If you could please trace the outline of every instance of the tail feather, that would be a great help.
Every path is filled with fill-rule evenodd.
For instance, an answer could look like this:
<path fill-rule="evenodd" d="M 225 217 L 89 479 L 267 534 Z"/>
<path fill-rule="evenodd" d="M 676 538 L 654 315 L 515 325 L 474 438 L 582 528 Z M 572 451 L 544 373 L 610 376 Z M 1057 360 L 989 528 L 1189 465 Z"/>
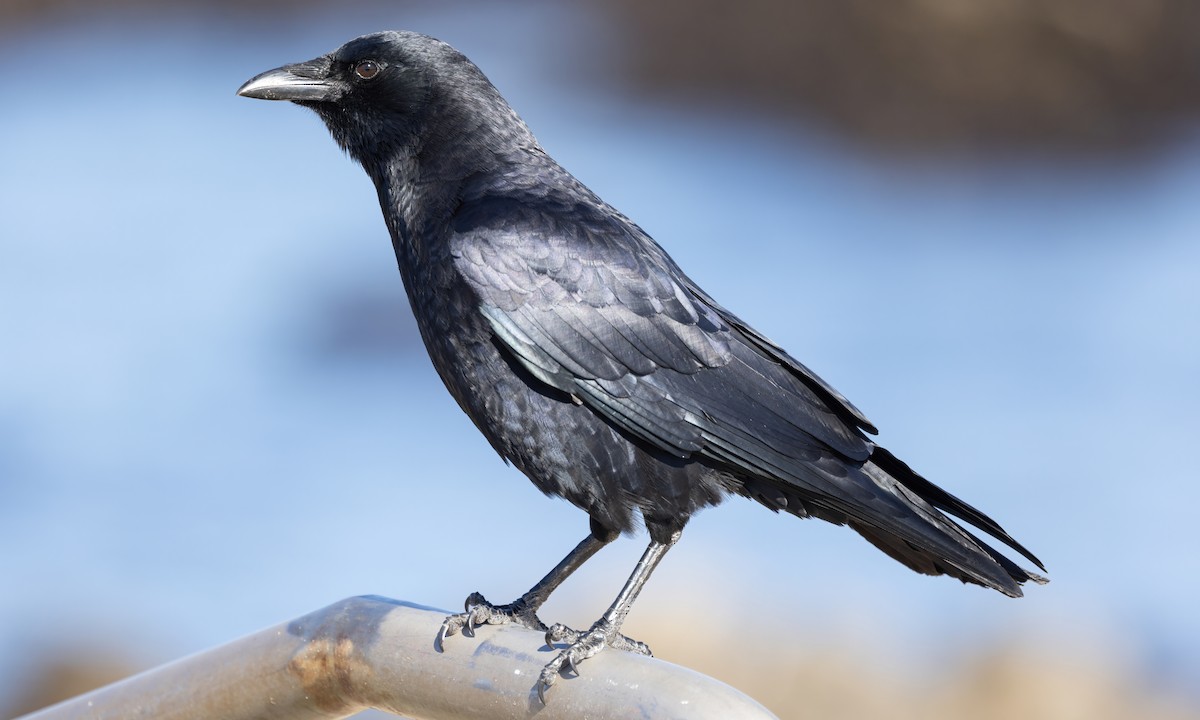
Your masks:
<path fill-rule="evenodd" d="M 943 557 L 878 528 L 856 521 L 851 521 L 848 525 L 877 548 L 915 572 L 931 576 L 946 575 L 957 578 L 965 583 L 977 584 L 992 588 L 1011 597 L 1019 597 L 1023 596 L 1019 581 L 1005 568 L 1005 574 L 998 574 L 987 580 L 981 580 L 978 573 L 965 573 L 954 565 L 947 563 Z"/>
<path fill-rule="evenodd" d="M 878 548 L 914 571 L 931 575 L 945 574 L 969 583 L 985 585 L 1013 597 L 1022 596 L 1020 585 L 1029 581 L 1041 584 L 1048 582 L 1046 578 L 1023 568 L 944 514 L 949 513 L 998 539 L 1045 571 L 1044 565 L 991 518 L 920 476 L 884 448 L 876 447 L 863 471 L 883 486 L 891 486 L 895 495 L 925 521 L 926 531 L 923 538 L 901 537 L 885 525 L 872 522 L 870 518 L 851 518 L 848 524 Z"/>
<path fill-rule="evenodd" d="M 801 517 L 816 517 L 838 525 L 848 525 L 883 552 L 916 572 L 931 575 L 947 575 L 968 583 L 985 586 L 1015 598 L 1022 596 L 1021 585 L 1026 582 L 1045 583 L 1049 580 L 1022 567 L 954 520 L 958 519 L 995 538 L 1045 571 L 1044 565 L 991 518 L 922 477 L 884 448 L 874 446 L 870 458 L 860 465 L 830 453 L 814 463 L 796 464 L 795 475 L 743 477 L 737 491 L 773 510 L 783 510 Z"/>
<path fill-rule="evenodd" d="M 919 475 L 885 448 L 876 446 L 869 460 L 935 507 L 969 523 L 999 540 L 1026 558 L 1045 573 L 1046 569 L 1040 560 L 1013 538 L 996 522 L 980 511 Z M 992 554 L 997 555 L 993 549 Z"/>

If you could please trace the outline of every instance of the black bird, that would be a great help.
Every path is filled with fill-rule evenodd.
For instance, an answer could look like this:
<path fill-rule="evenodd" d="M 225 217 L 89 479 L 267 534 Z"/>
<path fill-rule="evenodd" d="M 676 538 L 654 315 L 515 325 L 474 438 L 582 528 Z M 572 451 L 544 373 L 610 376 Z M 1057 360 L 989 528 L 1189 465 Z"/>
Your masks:
<path fill-rule="evenodd" d="M 498 453 L 545 493 L 565 498 L 590 515 L 590 534 L 540 582 L 510 605 L 492 605 L 476 592 L 467 599 L 465 613 L 446 618 L 436 642 L 481 623 L 515 622 L 547 632 L 547 644 L 567 643 L 538 679 L 539 696 L 567 669 L 609 645 L 648 654 L 648 647 L 618 632 L 643 584 L 695 512 L 736 493 L 770 508 L 849 526 L 892 557 L 921 574 L 943 574 L 1018 597 L 1025 581 L 1043 582 L 947 516 L 951 514 L 1007 545 L 1044 571 L 1042 563 L 986 515 L 933 484 L 866 436 L 877 430 L 848 399 L 698 287 L 645 231 L 594 194 L 550 157 L 484 74 L 462 54 L 439 40 L 406 31 L 361 36 L 328 55 L 259 74 L 237 91 L 247 97 L 290 101 L 316 110 L 339 145 L 360 163 L 374 182 L 412 309 L 433 364 L 450 393 Z M 543 624 L 535 613 L 554 589 L 601 547 L 634 528 L 640 515 L 651 543 L 610 609 L 585 633 Z"/>

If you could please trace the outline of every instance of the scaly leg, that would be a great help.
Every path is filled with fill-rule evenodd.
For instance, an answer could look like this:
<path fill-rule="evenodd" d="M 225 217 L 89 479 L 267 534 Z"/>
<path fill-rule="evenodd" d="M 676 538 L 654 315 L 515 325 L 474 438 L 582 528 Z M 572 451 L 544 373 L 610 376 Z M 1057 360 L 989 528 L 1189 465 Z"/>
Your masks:
<path fill-rule="evenodd" d="M 605 530 L 593 522 L 591 533 L 582 541 L 536 585 L 518 599 L 509 604 L 496 606 L 490 603 L 478 592 L 472 593 L 465 601 L 465 612 L 447 617 L 441 626 L 435 641 L 436 649 L 441 652 L 444 639 L 461 631 L 468 636 L 472 636 L 476 625 L 514 623 L 545 633 L 548 627 L 536 616 L 537 611 L 558 586 L 594 554 L 617 537 L 617 533 Z"/>
<path fill-rule="evenodd" d="M 666 542 L 651 541 L 627 582 L 614 602 L 601 618 L 586 633 L 578 633 L 558 624 L 547 630 L 546 643 L 552 646 L 555 640 L 568 639 L 570 644 L 542 670 L 537 686 L 538 695 L 544 706 L 546 689 L 553 685 L 564 667 L 577 673 L 578 664 L 609 646 L 649 655 L 650 651 L 646 644 L 631 640 L 620 634 L 620 628 L 632 605 L 647 580 L 664 555 L 679 539 L 681 531 L 674 531 Z"/>

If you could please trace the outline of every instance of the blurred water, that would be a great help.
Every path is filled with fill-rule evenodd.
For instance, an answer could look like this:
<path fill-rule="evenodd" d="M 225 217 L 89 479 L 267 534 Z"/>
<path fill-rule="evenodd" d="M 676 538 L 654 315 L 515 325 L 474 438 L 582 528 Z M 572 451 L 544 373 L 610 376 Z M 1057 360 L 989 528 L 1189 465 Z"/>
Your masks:
<path fill-rule="evenodd" d="M 1142 166 L 1068 166 L 1025 160 L 979 167 L 889 165 L 734 112 L 721 117 L 636 104 L 604 88 L 605 46 L 586 15 L 533 4 L 399 13 L 376 7 L 269 20 L 208 15 L 95 18 L 5 39 L 0 54 L 0 427 L 0 665 L 18 676 L 27 652 L 77 642 L 112 645 L 151 664 L 197 650 L 354 594 L 371 592 L 452 608 L 476 588 L 501 601 L 522 592 L 586 532 L 585 517 L 563 502 L 547 500 L 492 452 L 440 388 L 411 326 L 372 187 L 306 110 L 233 97 L 239 83 L 262 70 L 323 52 L 356 34 L 394 26 L 430 32 L 456 44 L 484 68 L 560 161 L 659 239 L 704 287 L 833 382 L 883 428 L 882 441 L 929 477 L 992 514 L 1048 563 L 1054 582 L 1021 602 L 909 573 L 845 530 L 773 515 L 740 500 L 697 518 L 641 601 L 651 608 L 707 592 L 723 606 L 811 620 L 773 629 L 764 641 L 845 632 L 877 636 L 901 658 L 930 657 L 973 640 L 1031 633 L 1069 644 L 1104 635 L 1169 680 L 1200 687 L 1200 618 L 1193 610 L 1200 568 L 1189 529 L 1199 484 L 1186 458 L 1196 426 L 1200 356 L 1200 146 L 1186 144 Z M 606 551 L 548 605 L 545 616 L 585 625 L 609 603 L 642 547 L 639 539 Z"/>

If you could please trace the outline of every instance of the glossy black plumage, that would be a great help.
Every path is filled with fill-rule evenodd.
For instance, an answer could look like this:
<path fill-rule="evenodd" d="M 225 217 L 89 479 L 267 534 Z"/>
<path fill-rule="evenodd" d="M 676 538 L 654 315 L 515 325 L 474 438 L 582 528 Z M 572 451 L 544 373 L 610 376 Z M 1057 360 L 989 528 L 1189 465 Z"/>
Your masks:
<path fill-rule="evenodd" d="M 654 542 L 670 546 L 693 512 L 735 493 L 771 508 L 848 525 L 893 557 L 920 573 L 945 574 L 1017 597 L 1022 582 L 1043 579 L 1027 572 L 947 517 L 954 514 L 1042 567 L 1040 562 L 989 518 L 921 477 L 866 436 L 876 431 L 859 410 L 802 364 L 717 303 L 690 280 L 646 233 L 591 192 L 550 158 L 481 72 L 456 50 L 434 39 L 411 33 L 383 33 L 358 39 L 327 56 L 260 75 L 239 91 L 254 97 L 291 100 L 316 109 L 339 144 L 364 166 L 376 187 L 414 314 L 435 368 L 455 399 L 496 450 L 546 493 L 565 498 L 590 514 L 594 535 L 606 543 L 616 532 L 633 530 L 640 513 Z M 803 286 L 791 291 L 797 306 L 806 303 Z"/>

